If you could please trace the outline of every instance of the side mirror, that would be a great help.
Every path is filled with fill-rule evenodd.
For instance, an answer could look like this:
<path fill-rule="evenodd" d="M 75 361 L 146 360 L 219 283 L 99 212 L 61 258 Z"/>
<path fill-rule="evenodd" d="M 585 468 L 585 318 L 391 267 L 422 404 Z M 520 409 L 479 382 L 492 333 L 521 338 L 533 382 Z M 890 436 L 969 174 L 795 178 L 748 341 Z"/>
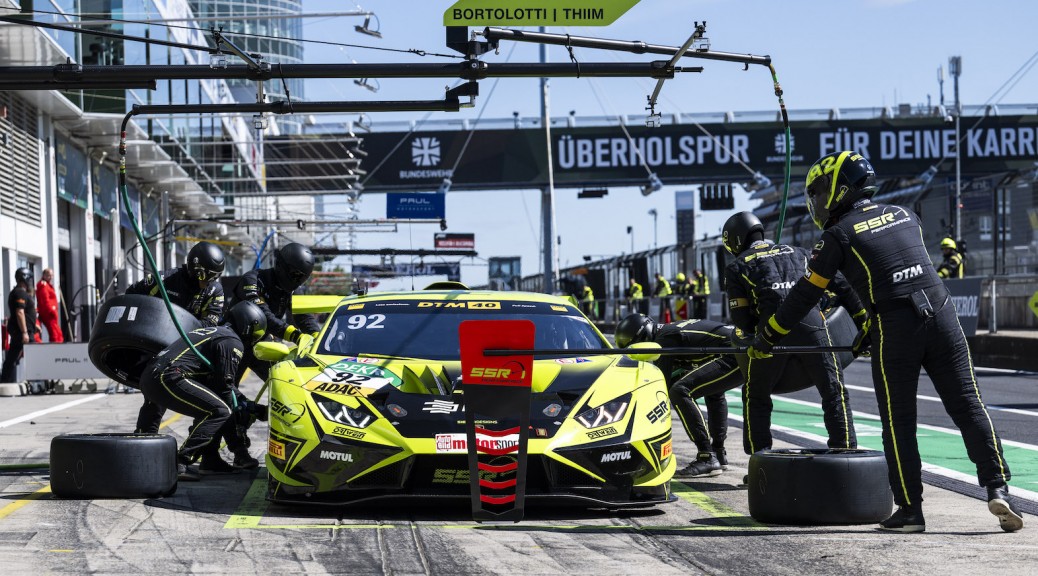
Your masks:
<path fill-rule="evenodd" d="M 657 342 L 639 342 L 628 347 L 627 350 L 637 349 L 650 351 L 655 350 L 661 350 L 662 348 Z M 634 354 L 628 353 L 631 358 L 637 361 L 650 362 L 654 362 L 660 358 L 660 354 L 644 353 L 638 353 Z"/>
<path fill-rule="evenodd" d="M 282 342 L 265 341 L 261 341 L 254 346 L 253 351 L 256 358 L 263 361 L 274 362 L 278 362 L 283 360 L 290 354 L 290 348 Z"/>

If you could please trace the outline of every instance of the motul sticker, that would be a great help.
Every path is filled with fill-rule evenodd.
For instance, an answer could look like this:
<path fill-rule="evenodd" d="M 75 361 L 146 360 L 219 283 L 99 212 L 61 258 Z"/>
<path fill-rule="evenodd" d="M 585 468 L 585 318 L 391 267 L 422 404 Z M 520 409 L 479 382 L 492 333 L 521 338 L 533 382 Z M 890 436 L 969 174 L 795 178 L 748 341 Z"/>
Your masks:
<path fill-rule="evenodd" d="M 436 453 L 467 453 L 467 436 L 463 433 L 457 433 L 455 434 L 436 434 Z M 478 449 L 504 450 L 518 445 L 519 439 L 518 433 L 497 438 L 476 435 Z"/>

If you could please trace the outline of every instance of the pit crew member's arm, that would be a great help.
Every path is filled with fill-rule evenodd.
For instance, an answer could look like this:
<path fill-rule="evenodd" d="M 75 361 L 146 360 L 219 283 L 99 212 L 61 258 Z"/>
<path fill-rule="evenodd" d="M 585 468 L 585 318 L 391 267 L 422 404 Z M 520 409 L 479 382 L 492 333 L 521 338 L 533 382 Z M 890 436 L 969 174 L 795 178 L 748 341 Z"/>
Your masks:
<path fill-rule="evenodd" d="M 153 295 L 153 289 L 157 294 L 157 284 L 155 280 L 155 276 L 151 273 L 147 273 L 144 278 L 128 286 L 125 291 L 126 294 L 134 294 Z"/>
<path fill-rule="evenodd" d="M 758 319 L 751 289 L 747 284 L 747 280 L 743 277 L 736 262 L 728 264 L 725 270 L 725 275 L 729 305 L 733 325 L 747 335 L 754 333 Z"/>
<path fill-rule="evenodd" d="M 795 285 L 774 315 L 768 319 L 767 326 L 776 338 L 773 343 L 785 336 L 819 301 L 825 289 L 829 288 L 838 272 L 843 260 L 843 249 L 831 228 L 823 233 L 821 240 L 816 244 L 811 254 L 805 275 Z M 850 297 L 849 305 L 862 310 L 861 301 L 844 280 L 842 289 L 839 281 L 833 287 L 847 292 L 836 292 L 842 297 Z M 859 311 L 847 309 L 853 314 Z"/>
<path fill-rule="evenodd" d="M 236 294 L 239 299 L 251 301 L 259 307 L 266 318 L 267 326 L 266 333 L 284 339 L 289 339 L 290 334 L 286 335 L 286 329 L 290 326 L 272 312 L 261 289 L 256 271 L 250 271 L 243 276 L 237 289 Z"/>
<path fill-rule="evenodd" d="M 225 302 L 223 288 L 218 280 L 212 283 L 206 288 L 207 298 L 201 309 L 201 316 L 199 319 L 204 327 L 210 327 L 218 325 L 222 319 Z"/>

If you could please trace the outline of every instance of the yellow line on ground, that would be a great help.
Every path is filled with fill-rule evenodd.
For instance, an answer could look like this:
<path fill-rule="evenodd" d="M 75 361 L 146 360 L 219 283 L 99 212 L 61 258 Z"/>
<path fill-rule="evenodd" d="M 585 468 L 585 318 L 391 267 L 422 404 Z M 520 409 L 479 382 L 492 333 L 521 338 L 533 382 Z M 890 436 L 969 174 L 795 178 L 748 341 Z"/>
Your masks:
<path fill-rule="evenodd" d="M 51 493 L 51 487 L 47 485 L 33 493 L 26 496 L 0 509 L 0 519 L 5 518 L 30 502 L 41 498 Z"/>
<path fill-rule="evenodd" d="M 706 512 L 715 518 L 728 519 L 731 526 L 741 529 L 763 529 L 765 526 L 729 507 L 723 503 L 714 499 L 684 483 L 675 481 L 671 484 L 673 493 L 679 497 Z"/>
<path fill-rule="evenodd" d="M 268 475 L 265 468 L 261 468 L 255 479 L 234 514 L 228 520 L 224 527 L 226 529 L 240 529 L 261 528 L 260 523 L 268 505 L 266 500 L 267 480 Z"/>
<path fill-rule="evenodd" d="M 176 413 L 166 420 L 161 423 L 159 429 L 161 429 L 169 426 L 173 423 L 177 421 L 182 418 L 182 414 Z"/>

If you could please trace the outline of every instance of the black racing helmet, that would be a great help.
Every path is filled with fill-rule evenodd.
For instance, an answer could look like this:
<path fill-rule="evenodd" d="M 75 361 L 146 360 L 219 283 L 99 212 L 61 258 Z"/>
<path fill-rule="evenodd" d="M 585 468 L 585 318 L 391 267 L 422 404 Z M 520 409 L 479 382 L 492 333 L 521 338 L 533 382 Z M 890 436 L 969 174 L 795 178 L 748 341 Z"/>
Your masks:
<path fill-rule="evenodd" d="M 759 218 L 751 212 L 744 211 L 732 215 L 724 224 L 722 230 L 722 241 L 725 247 L 732 255 L 737 256 L 748 248 L 756 231 L 762 240 L 764 235 L 764 228 Z"/>
<path fill-rule="evenodd" d="M 310 276 L 314 267 L 314 259 L 310 248 L 298 243 L 290 243 L 281 248 L 275 255 L 275 276 L 279 287 L 288 292 L 292 292 L 304 284 Z"/>
<path fill-rule="evenodd" d="M 823 156 L 811 166 L 806 179 L 806 202 L 813 221 L 822 230 L 830 218 L 838 216 L 850 209 L 853 204 L 862 198 L 870 198 L 877 190 L 875 172 L 871 164 L 863 155 L 850 151 L 841 151 Z"/>
<path fill-rule="evenodd" d="M 250 301 L 241 301 L 234 305 L 227 314 L 224 323 L 230 326 L 246 345 L 253 345 L 265 336 L 267 326 L 266 318 L 259 306 Z"/>
<path fill-rule="evenodd" d="M 650 341 L 654 339 L 657 331 L 657 323 L 648 316 L 638 313 L 634 313 L 623 318 L 617 325 L 614 332 L 614 340 L 617 346 L 621 348 L 625 348 L 634 343 Z"/>
<path fill-rule="evenodd" d="M 187 255 L 187 269 L 191 276 L 200 281 L 210 283 L 218 279 L 222 274 L 225 268 L 225 257 L 223 251 L 216 245 L 206 241 L 202 241 L 193 246 Z"/>
<path fill-rule="evenodd" d="M 33 277 L 32 272 L 28 268 L 20 267 L 16 269 L 14 276 L 15 283 L 24 283 L 30 286 Z"/>

